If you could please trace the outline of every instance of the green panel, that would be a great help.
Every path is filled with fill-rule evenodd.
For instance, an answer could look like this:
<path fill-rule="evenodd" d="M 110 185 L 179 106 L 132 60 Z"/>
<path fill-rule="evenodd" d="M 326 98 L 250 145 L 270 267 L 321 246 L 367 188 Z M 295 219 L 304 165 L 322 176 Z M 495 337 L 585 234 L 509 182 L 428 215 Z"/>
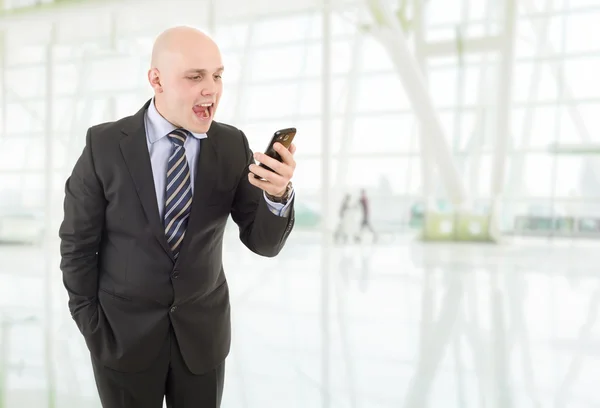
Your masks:
<path fill-rule="evenodd" d="M 422 238 L 426 241 L 454 241 L 477 242 L 491 242 L 493 240 L 490 234 L 490 225 L 489 216 L 485 215 L 445 213 L 439 213 L 427 212 L 424 218 L 425 219 Z"/>
<path fill-rule="evenodd" d="M 468 241 L 472 242 L 474 241 L 487 242 L 492 241 L 489 231 L 490 224 L 489 221 L 489 216 L 465 214 L 460 214 L 457 218 L 456 240 L 461 241 Z"/>
<path fill-rule="evenodd" d="M 426 241 L 453 241 L 455 236 L 455 230 L 456 226 L 453 214 L 444 214 L 428 212 L 424 215 L 423 238 Z"/>

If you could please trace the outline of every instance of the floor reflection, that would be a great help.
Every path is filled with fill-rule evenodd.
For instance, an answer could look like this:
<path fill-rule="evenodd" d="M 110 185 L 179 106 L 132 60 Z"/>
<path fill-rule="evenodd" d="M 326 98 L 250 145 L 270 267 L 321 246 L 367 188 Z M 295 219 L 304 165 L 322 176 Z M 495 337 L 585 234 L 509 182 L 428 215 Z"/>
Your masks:
<path fill-rule="evenodd" d="M 318 234 L 297 232 L 281 256 L 270 260 L 256 257 L 240 245 L 234 233 L 227 240 L 225 262 L 232 298 L 234 329 L 233 350 L 229 360 L 223 408 L 320 408 L 425 408 L 589 407 L 600 404 L 594 381 L 600 369 L 600 329 L 596 323 L 600 298 L 599 257 L 592 241 L 554 242 L 527 240 L 498 245 L 452 244 L 424 244 L 402 236 L 376 245 L 321 246 Z M 69 316 L 56 254 L 34 247 L 0 246 L 0 407 L 99 407 L 85 345 Z M 59 248 L 55 242 L 47 248 Z M 44 280 L 48 271 L 52 279 Z"/>

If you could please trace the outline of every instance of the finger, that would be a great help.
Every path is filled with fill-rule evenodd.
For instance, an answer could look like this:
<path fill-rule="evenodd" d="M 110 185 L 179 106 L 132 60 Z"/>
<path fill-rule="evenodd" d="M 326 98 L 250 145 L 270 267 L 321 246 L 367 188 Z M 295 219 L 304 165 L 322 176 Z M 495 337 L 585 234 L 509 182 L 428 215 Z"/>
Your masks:
<path fill-rule="evenodd" d="M 279 174 L 281 174 L 285 172 L 284 168 L 285 164 L 265 154 L 261 153 L 256 153 L 255 158 L 261 163 L 269 167 L 275 172 Z"/>
<path fill-rule="evenodd" d="M 282 191 L 284 191 L 287 184 L 284 186 L 280 186 L 272 183 L 266 180 L 262 180 L 255 178 L 254 173 L 248 173 L 248 178 L 250 183 L 255 186 L 268 193 L 272 195 L 276 195 Z"/>
<path fill-rule="evenodd" d="M 249 168 L 250 172 L 251 172 L 273 184 L 281 184 L 285 183 L 284 177 L 278 174 L 268 170 L 255 164 L 251 164 Z"/>
<path fill-rule="evenodd" d="M 281 143 L 277 142 L 274 146 L 275 151 L 281 156 L 283 164 L 284 163 L 290 165 L 293 163 L 293 154 L 288 149 L 284 147 Z"/>
<path fill-rule="evenodd" d="M 289 150 L 292 155 L 294 155 L 296 151 L 296 145 L 292 143 Z"/>

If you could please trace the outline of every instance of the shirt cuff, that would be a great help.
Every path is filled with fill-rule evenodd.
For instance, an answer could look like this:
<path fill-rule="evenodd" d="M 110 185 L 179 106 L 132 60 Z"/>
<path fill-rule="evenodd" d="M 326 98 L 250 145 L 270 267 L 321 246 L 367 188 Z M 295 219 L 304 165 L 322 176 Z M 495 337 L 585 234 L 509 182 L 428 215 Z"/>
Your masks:
<path fill-rule="evenodd" d="M 276 203 L 268 199 L 265 192 L 263 190 L 263 195 L 268 205 L 270 211 L 274 214 L 283 217 L 288 217 L 290 209 L 290 206 L 295 194 L 294 189 L 292 188 L 287 202 L 285 205 L 282 203 Z"/>

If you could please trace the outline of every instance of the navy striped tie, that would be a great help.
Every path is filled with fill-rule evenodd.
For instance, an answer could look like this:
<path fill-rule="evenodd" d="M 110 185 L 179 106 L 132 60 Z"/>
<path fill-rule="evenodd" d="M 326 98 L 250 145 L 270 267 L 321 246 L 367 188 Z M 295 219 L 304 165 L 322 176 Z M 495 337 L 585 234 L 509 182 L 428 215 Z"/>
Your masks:
<path fill-rule="evenodd" d="M 165 198 L 164 219 L 165 231 L 168 243 L 176 260 L 179 255 L 181 244 L 184 238 L 189 217 L 192 200 L 191 179 L 191 175 L 185 152 L 184 143 L 188 135 L 187 131 L 183 129 L 177 129 L 167 136 L 172 144 L 172 151 L 168 161 L 167 172 L 167 182 Z"/>

